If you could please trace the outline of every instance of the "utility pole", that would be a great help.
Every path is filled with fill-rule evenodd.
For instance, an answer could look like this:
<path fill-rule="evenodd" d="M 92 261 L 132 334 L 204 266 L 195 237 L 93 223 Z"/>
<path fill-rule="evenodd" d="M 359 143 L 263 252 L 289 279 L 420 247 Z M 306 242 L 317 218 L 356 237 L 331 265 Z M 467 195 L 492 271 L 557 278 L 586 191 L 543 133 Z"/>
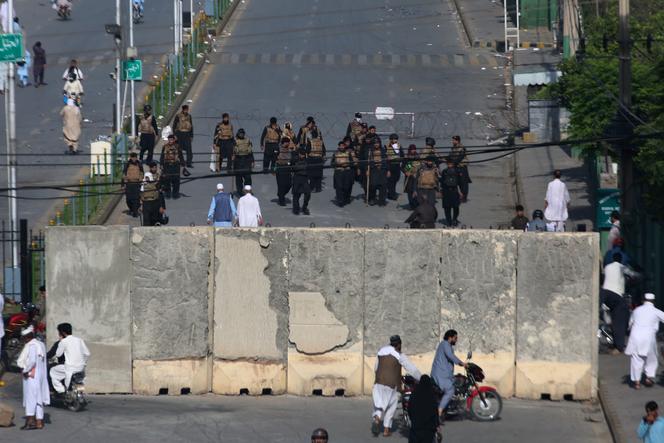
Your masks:
<path fill-rule="evenodd" d="M 8 199 L 8 207 L 10 223 L 10 234 L 12 249 L 12 265 L 15 269 L 19 264 L 18 241 L 16 233 L 19 229 L 17 208 L 16 173 L 16 118 L 15 95 L 15 67 L 14 63 L 7 63 L 7 90 L 5 96 L 6 127 L 7 155 L 7 161 Z M 7 34 L 13 33 L 13 0 L 8 0 L 7 4 L 8 10 L 4 26 Z"/>
<path fill-rule="evenodd" d="M 618 115 L 622 115 L 625 129 L 630 127 L 630 118 L 625 115 L 631 108 L 632 104 L 632 91 L 631 52 L 631 46 L 629 24 L 630 9 L 629 0 L 619 0 L 619 98 L 621 108 Z M 631 219 L 635 203 L 634 176 L 634 166 L 633 162 L 634 152 L 628 140 L 621 142 L 620 157 L 620 171 L 621 205 L 622 211 L 628 220 Z"/>
<path fill-rule="evenodd" d="M 131 133 L 132 139 L 136 137 L 136 121 L 135 117 L 136 113 L 135 104 L 135 84 L 134 80 L 130 80 L 131 107 Z M 129 46 L 133 52 L 134 44 L 134 31 L 133 8 L 133 0 L 128 0 L 129 12 L 128 11 L 129 31 Z"/>
<path fill-rule="evenodd" d="M 115 121 L 116 134 L 119 134 L 122 129 L 121 117 L 122 113 L 121 106 L 122 106 L 121 97 L 121 57 L 122 43 L 117 41 L 117 37 L 115 41 L 116 43 L 116 98 Z M 121 0 L 116 0 L 116 24 L 119 28 L 121 25 Z"/>

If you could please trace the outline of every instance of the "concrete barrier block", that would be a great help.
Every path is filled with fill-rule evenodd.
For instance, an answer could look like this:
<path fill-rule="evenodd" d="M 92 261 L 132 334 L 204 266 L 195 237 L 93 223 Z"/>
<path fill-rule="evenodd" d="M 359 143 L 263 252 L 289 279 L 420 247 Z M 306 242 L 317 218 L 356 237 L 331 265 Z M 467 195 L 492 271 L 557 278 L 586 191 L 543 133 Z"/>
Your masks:
<path fill-rule="evenodd" d="M 346 349 L 333 351 L 320 355 L 308 355 L 299 352 L 293 348 L 289 349 L 288 358 L 288 394 L 307 396 L 314 395 L 331 396 L 340 395 L 353 396 L 362 394 L 363 362 L 361 342 Z"/>
<path fill-rule="evenodd" d="M 514 376 L 516 312 L 516 275 L 517 233 L 473 230 L 469 231 L 445 231 L 442 238 L 441 305 L 441 315 L 440 336 L 444 336 L 445 330 L 454 329 L 459 333 L 459 341 L 456 347 L 457 356 L 465 361 L 468 350 L 473 352 L 473 361 L 484 369 L 487 384 L 494 385 L 503 396 L 514 395 Z"/>
<path fill-rule="evenodd" d="M 518 240 L 516 357 L 516 396 L 526 398 L 540 398 L 543 394 L 557 400 L 568 395 L 577 400 L 596 398 L 597 376 L 597 341 L 596 334 L 598 318 L 599 244 L 598 234 L 559 234 L 521 234 Z"/>
<path fill-rule="evenodd" d="M 408 230 L 367 230 L 365 234 L 365 250 L 364 257 L 365 265 L 364 288 L 365 299 L 364 352 L 366 356 L 374 356 L 379 348 L 387 344 L 391 335 L 401 334 L 404 350 L 414 354 L 435 351 L 440 336 L 440 310 L 439 277 L 441 270 L 441 232 L 437 230 L 412 231 Z"/>
<path fill-rule="evenodd" d="M 288 343 L 288 249 L 289 243 L 287 231 L 275 229 L 241 230 L 217 229 L 215 233 L 215 286 L 214 309 L 214 355 L 216 359 L 227 360 L 263 360 L 271 362 L 285 362 Z"/>
<path fill-rule="evenodd" d="M 131 287 L 133 342 L 133 357 L 137 360 L 165 360 L 206 357 L 208 351 L 208 295 L 210 291 L 208 281 L 213 245 L 213 229 L 205 227 L 163 227 L 159 229 L 149 228 L 133 228 L 131 238 Z"/>
<path fill-rule="evenodd" d="M 212 393 L 226 395 L 237 395 L 241 394 L 254 395 L 260 395 L 265 394 L 278 395 L 286 393 L 286 366 L 285 362 L 253 361 L 237 361 L 215 360 L 213 367 L 213 378 Z"/>
<path fill-rule="evenodd" d="M 129 278 L 130 271 L 129 258 L 129 228 L 125 226 L 102 227 L 98 226 L 79 227 L 50 227 L 46 229 L 46 279 L 49 298 L 47 314 L 47 322 L 50 326 L 47 330 L 49 345 L 58 339 L 55 325 L 64 322 L 72 323 L 74 335 L 83 338 L 92 354 L 87 367 L 86 390 L 95 393 L 132 393 L 132 371 Z"/>
<path fill-rule="evenodd" d="M 197 359 L 165 360 L 133 360 L 133 393 L 143 395 L 172 395 L 203 394 L 208 392 L 208 363 L 206 357 Z"/>

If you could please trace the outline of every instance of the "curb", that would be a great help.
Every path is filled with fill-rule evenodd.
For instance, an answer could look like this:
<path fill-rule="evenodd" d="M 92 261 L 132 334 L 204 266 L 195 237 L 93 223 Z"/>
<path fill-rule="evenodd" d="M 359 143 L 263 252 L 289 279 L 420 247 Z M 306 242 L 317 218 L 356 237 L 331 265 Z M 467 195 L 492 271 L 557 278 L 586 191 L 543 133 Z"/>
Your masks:
<path fill-rule="evenodd" d="M 465 42 L 468 46 L 472 46 L 471 42 L 475 41 L 470 31 L 470 29 L 466 21 L 465 15 L 462 11 L 460 4 L 460 0 L 452 0 L 452 4 L 455 10 L 457 15 L 460 19 L 461 23 L 461 26 L 463 29 L 465 37 Z"/>
<path fill-rule="evenodd" d="M 472 40 L 472 47 L 477 48 L 487 48 L 494 49 L 499 52 L 505 52 L 505 40 Z M 555 45 L 553 43 L 543 42 L 535 41 L 537 42 L 527 41 L 522 41 L 517 48 L 521 49 L 540 48 L 538 49 L 551 48 L 555 48 Z"/>
<path fill-rule="evenodd" d="M 182 104 L 186 99 L 190 91 L 194 85 L 203 67 L 208 60 L 208 56 L 205 52 L 198 62 L 195 69 L 191 76 L 185 84 L 166 115 L 162 122 L 162 128 L 165 123 L 170 124 L 174 118 Z M 93 218 L 90 224 L 103 225 L 106 223 L 124 196 L 124 192 L 113 196 L 109 202 L 97 216 Z M 238 0 L 232 2 L 230 8 L 216 28 L 216 35 L 219 35 L 223 29 L 228 23 L 240 1 Z M 155 145 L 155 152 L 162 142 L 161 139 Z"/>
<path fill-rule="evenodd" d="M 618 414 L 611 406 L 609 400 L 605 398 L 604 390 L 602 386 L 601 379 L 598 379 L 598 395 L 604 416 L 614 443 L 628 443 L 628 440 L 624 436 L 622 427 L 619 423 Z"/>

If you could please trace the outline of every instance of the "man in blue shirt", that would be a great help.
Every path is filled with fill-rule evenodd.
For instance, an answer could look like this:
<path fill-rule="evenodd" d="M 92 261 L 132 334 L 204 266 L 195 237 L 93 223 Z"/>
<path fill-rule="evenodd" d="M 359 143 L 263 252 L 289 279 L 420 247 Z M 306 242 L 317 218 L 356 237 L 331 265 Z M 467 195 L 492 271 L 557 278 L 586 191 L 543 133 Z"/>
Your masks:
<path fill-rule="evenodd" d="M 443 393 L 438 409 L 438 413 L 441 420 L 445 418 L 445 410 L 454 393 L 454 365 L 466 367 L 468 365 L 455 356 L 453 346 L 457 343 L 458 337 L 458 332 L 452 329 L 447 331 L 444 336 L 444 340 L 438 346 L 434 359 L 431 372 L 431 376 Z"/>
<path fill-rule="evenodd" d="M 637 430 L 637 436 L 645 442 L 643 443 L 664 443 L 664 418 L 660 417 L 658 413 L 658 407 L 657 403 L 653 401 L 649 401 L 645 406 L 646 414 L 641 421 Z"/>
<path fill-rule="evenodd" d="M 208 213 L 207 222 L 208 225 L 214 225 L 214 227 L 232 227 L 234 218 L 235 220 L 237 216 L 236 207 L 233 200 L 230 195 L 224 192 L 224 185 L 221 183 L 217 183 L 217 194 L 212 199 Z"/>

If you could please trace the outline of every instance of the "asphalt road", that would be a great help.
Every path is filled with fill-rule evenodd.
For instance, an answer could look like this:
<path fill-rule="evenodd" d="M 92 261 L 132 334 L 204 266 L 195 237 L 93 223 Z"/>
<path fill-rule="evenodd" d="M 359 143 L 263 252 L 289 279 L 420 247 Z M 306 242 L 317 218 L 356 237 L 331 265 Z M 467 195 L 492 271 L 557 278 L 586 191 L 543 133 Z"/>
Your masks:
<path fill-rule="evenodd" d="M 450 3 L 439 0 L 402 0 L 398 1 L 342 0 L 332 3 L 315 0 L 291 0 L 286 8 L 280 3 L 267 0 L 245 0 L 238 7 L 223 35 L 217 38 L 209 62 L 189 96 L 195 128 L 193 181 L 183 184 L 181 200 L 166 202 L 171 223 L 176 225 L 205 224 L 210 199 L 219 180 L 230 190 L 234 179 L 211 176 L 208 168 L 213 131 L 223 112 L 229 112 L 236 130 L 243 126 L 257 149 L 261 131 L 272 115 L 282 123 L 290 120 L 297 129 L 309 115 L 315 117 L 331 156 L 356 111 L 372 111 L 379 106 L 392 107 L 399 114 L 391 121 L 378 121 L 365 112 L 365 121 L 376 124 L 379 133 L 398 132 L 404 147 L 413 142 L 422 148 L 424 137 L 433 135 L 441 146 L 449 146 L 451 135 L 459 134 L 467 146 L 485 146 L 487 139 L 497 138 L 496 126 L 503 124 L 504 95 L 502 61 L 487 51 L 465 49 Z M 256 174 L 253 178 L 255 194 L 261 202 L 265 220 L 273 226 L 330 226 L 403 227 L 408 214 L 405 195 L 383 208 L 364 206 L 359 185 L 354 188 L 355 202 L 341 209 L 333 205 L 332 170 L 326 169 L 324 191 L 312 196 L 310 216 L 293 216 L 290 205 L 284 208 L 276 205 L 276 181 L 273 176 Z M 471 165 L 470 172 L 474 182 L 471 186 L 470 202 L 462 206 L 460 220 L 469 227 L 488 227 L 506 223 L 512 217 L 513 193 L 508 160 L 498 160 Z M 109 223 L 116 224 L 139 224 L 124 214 L 125 205 L 120 205 Z M 473 155 L 472 160 L 486 159 L 492 155 Z M 255 169 L 260 169 L 262 156 L 258 154 Z M 397 189 L 403 188 L 403 178 Z"/>
<path fill-rule="evenodd" d="M 311 431 L 318 427 L 325 427 L 330 434 L 330 442 L 351 443 L 375 441 L 369 432 L 371 408 L 370 398 L 270 397 L 230 397 L 207 395 L 176 397 L 109 396 L 91 396 L 89 408 L 78 414 L 49 406 L 46 411 L 50 422 L 43 431 L 21 432 L 18 427 L 0 429 L 0 440 L 42 443 L 45 437 L 54 442 L 87 441 L 101 441 L 105 443 L 146 442 L 261 442 L 280 443 L 308 442 Z M 501 420 L 490 423 L 480 423 L 469 420 L 448 421 L 444 429 L 444 442 L 465 441 L 476 443 L 511 443 L 521 441 L 536 441 L 540 443 L 605 443 L 611 439 L 599 407 L 573 402 L 527 401 L 510 399 L 505 401 Z M 14 407 L 18 417 L 16 423 L 23 423 L 19 385 L 14 381 L 8 388 L 0 388 L 0 400 Z M 407 441 L 406 437 L 397 433 L 390 440 Z"/>
<path fill-rule="evenodd" d="M 48 87 L 16 89 L 17 123 L 18 185 L 57 185 L 77 183 L 82 175 L 89 171 L 89 142 L 101 135 L 110 135 L 112 130 L 112 108 L 115 98 L 115 83 L 109 77 L 115 66 L 115 47 L 112 37 L 104 33 L 104 24 L 115 22 L 115 1 L 79 0 L 74 2 L 71 20 L 65 22 L 58 19 L 48 0 L 15 1 L 15 9 L 27 36 L 26 47 L 31 49 L 35 41 L 41 41 L 47 54 L 46 80 Z M 64 155 L 65 145 L 62 139 L 62 125 L 59 113 L 63 105 L 61 76 L 72 58 L 78 59 L 85 76 L 82 114 L 85 120 L 81 140 L 82 154 L 76 157 Z M 153 73 L 160 63 L 161 56 L 172 49 L 172 10 L 155 1 L 146 1 L 145 22 L 135 27 L 135 43 L 144 62 L 144 78 Z M 53 214 L 55 205 L 61 205 L 63 201 L 20 199 L 18 205 L 20 218 L 27 218 L 32 226 L 38 227 L 48 222 L 48 216 Z M 53 191 L 19 191 L 19 198 L 45 198 L 61 195 Z M 0 188 L 6 188 L 6 160 L 3 155 L 0 164 Z M 0 192 L 0 219 L 7 219 L 7 201 Z M 0 136 L 4 141 L 5 127 L 0 124 Z M 145 84 L 136 83 L 137 96 Z M 4 106 L 0 106 L 2 115 L 4 122 Z M 128 5 L 127 0 L 122 0 L 123 6 Z"/>

